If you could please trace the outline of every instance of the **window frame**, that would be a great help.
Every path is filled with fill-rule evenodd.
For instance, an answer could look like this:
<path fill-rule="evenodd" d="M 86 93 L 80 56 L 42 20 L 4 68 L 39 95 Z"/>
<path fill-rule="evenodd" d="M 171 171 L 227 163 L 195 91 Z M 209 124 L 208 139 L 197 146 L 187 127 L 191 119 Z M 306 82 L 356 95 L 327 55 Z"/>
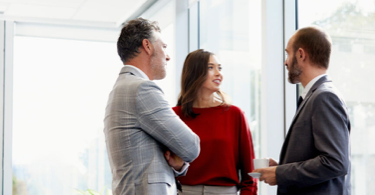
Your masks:
<path fill-rule="evenodd" d="M 2 132 L 2 153 L 1 157 L 2 165 L 2 184 L 1 189 L 3 194 L 12 194 L 12 132 L 13 110 L 13 50 L 14 28 L 14 21 L 1 21 L 3 28 L 1 32 L 5 35 L 1 39 L 4 51 L 2 58 L 1 64 L 3 71 L 3 83 L 2 87 L 3 95 L 2 97 L 3 103 Z"/>

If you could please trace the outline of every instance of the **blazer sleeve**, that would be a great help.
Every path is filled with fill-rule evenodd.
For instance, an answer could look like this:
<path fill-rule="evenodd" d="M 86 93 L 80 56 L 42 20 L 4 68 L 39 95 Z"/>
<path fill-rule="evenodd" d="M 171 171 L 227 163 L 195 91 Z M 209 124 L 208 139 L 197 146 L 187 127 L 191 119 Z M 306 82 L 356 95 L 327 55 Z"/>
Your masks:
<path fill-rule="evenodd" d="M 315 185 L 332 179 L 347 174 L 350 161 L 349 158 L 349 138 L 350 124 L 346 109 L 346 107 L 336 94 L 329 92 L 325 92 L 320 94 L 314 99 L 313 104 L 311 123 L 305 125 L 311 125 L 314 142 L 314 146 L 318 153 L 316 157 L 305 161 L 286 164 L 278 166 L 276 170 L 276 177 L 279 187 L 287 188 L 292 187 L 302 188 L 303 187 Z"/>
<path fill-rule="evenodd" d="M 240 122 L 239 120 L 240 126 L 239 125 L 240 131 L 240 142 L 239 140 L 240 145 L 239 146 L 240 164 L 241 184 L 240 182 L 241 195 L 256 195 L 257 193 L 257 184 L 256 180 L 248 175 L 248 173 L 252 172 L 254 168 L 253 164 L 253 160 L 255 156 L 254 153 L 252 138 L 250 128 L 243 112 L 241 110 L 240 115 Z"/>
<path fill-rule="evenodd" d="M 139 125 L 143 130 L 151 136 L 185 161 L 190 162 L 199 156 L 200 148 L 200 142 L 199 138 L 174 112 L 165 98 L 161 89 L 152 81 L 147 81 L 140 84 L 137 91 L 136 105 Z"/>

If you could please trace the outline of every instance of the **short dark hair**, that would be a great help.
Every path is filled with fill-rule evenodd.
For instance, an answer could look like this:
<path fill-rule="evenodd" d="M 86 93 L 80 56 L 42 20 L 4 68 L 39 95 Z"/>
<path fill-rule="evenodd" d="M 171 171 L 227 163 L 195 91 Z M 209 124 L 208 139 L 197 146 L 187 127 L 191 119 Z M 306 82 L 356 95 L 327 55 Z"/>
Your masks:
<path fill-rule="evenodd" d="M 119 55 L 121 59 L 124 64 L 129 60 L 135 57 L 140 53 L 138 48 L 142 46 L 142 42 L 145 38 L 153 42 L 153 31 L 161 32 L 160 28 L 157 22 L 141 18 L 136 18 L 138 19 L 131 20 L 122 28 L 121 33 L 118 39 L 117 46 L 117 50 Z"/>
<path fill-rule="evenodd" d="M 308 27 L 302 28 L 297 31 L 293 45 L 294 52 L 297 52 L 298 48 L 303 48 L 309 56 L 312 63 L 322 68 L 328 69 L 329 65 L 331 50 L 331 40 L 328 34 L 323 30 L 317 27 L 312 26 Z"/>

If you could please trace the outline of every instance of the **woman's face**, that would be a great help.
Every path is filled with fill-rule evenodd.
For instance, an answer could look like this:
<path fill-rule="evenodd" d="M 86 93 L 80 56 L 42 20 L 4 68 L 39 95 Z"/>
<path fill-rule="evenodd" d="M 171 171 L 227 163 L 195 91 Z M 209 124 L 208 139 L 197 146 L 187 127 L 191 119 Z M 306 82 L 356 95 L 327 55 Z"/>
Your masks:
<path fill-rule="evenodd" d="M 203 83 L 202 88 L 203 89 L 209 90 L 213 92 L 216 92 L 220 90 L 220 86 L 223 79 L 223 77 L 221 73 L 222 68 L 220 63 L 218 59 L 215 55 L 211 55 L 209 59 L 209 61 L 207 67 L 208 68 L 206 81 Z"/>

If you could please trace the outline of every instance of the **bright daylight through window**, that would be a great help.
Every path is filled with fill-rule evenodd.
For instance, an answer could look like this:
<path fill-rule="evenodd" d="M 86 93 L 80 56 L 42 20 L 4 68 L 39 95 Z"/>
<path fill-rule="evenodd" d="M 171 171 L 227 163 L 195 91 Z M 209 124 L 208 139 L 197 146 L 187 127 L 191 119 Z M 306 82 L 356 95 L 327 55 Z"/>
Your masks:
<path fill-rule="evenodd" d="M 66 40 L 15 36 L 14 44 L 14 82 L 13 151 L 13 194 L 21 195 L 32 194 L 75 194 L 77 189 L 82 190 L 92 189 L 100 191 L 110 188 L 112 179 L 105 147 L 103 131 L 103 119 L 106 102 L 110 91 L 122 65 L 117 55 L 115 43 L 110 43 Z"/>
<path fill-rule="evenodd" d="M 375 68 L 374 64 L 375 60 L 375 1 L 361 0 L 335 0 L 331 1 L 319 0 L 312 1 L 298 0 L 299 28 L 312 24 L 320 26 L 327 30 L 332 39 L 333 43 L 330 66 L 328 73 L 338 89 L 343 95 L 348 106 L 351 123 L 351 151 L 352 173 L 351 177 L 352 185 L 352 195 L 358 195 L 371 194 L 375 192 L 375 187 L 373 184 L 373 180 L 375 173 L 373 166 L 375 162 L 375 122 L 375 89 L 373 85 L 375 78 L 373 75 Z"/>

